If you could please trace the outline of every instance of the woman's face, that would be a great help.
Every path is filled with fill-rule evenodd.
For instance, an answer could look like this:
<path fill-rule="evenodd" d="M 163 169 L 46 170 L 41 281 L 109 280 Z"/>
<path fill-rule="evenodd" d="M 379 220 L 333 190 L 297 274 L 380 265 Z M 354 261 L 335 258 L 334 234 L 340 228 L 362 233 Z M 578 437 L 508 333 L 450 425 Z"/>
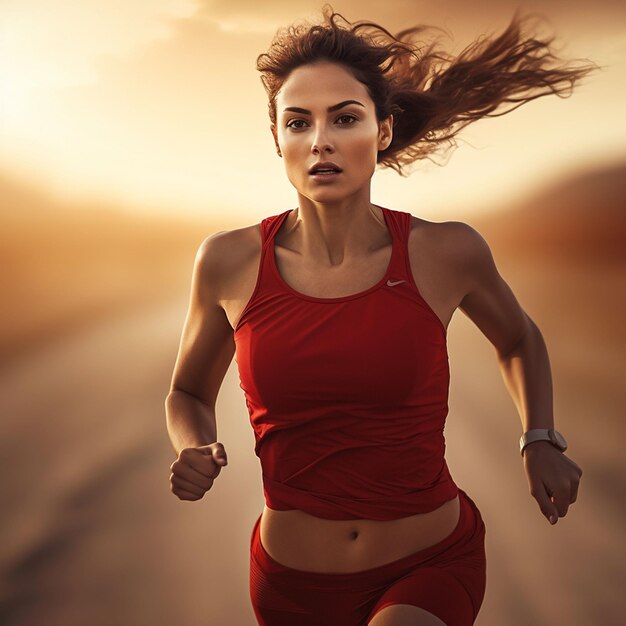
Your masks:
<path fill-rule="evenodd" d="M 299 67 L 291 73 L 276 96 L 276 125 L 271 127 L 277 147 L 284 160 L 287 176 L 298 192 L 314 201 L 323 202 L 337 201 L 367 186 L 375 170 L 377 152 L 388 148 L 392 137 L 392 115 L 379 125 L 376 117 L 375 106 L 364 85 L 339 64 L 324 61 Z M 335 164 L 343 171 L 330 177 L 314 176 L 308 172 L 315 163 L 328 161 Z M 335 107 L 347 101 L 352 102 Z"/>

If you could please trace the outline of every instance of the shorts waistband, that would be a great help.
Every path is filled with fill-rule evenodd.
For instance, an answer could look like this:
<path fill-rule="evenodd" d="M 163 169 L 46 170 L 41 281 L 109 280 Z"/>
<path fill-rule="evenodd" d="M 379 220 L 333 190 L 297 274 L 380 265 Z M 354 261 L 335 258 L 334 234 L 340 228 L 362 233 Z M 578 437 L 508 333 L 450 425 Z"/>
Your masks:
<path fill-rule="evenodd" d="M 481 538 L 486 530 L 479 510 L 474 502 L 465 491 L 459 488 L 460 511 L 458 523 L 452 533 L 438 543 L 385 564 L 357 572 L 339 573 L 326 573 L 301 570 L 288 567 L 274 560 L 265 549 L 261 542 L 259 530 L 261 514 L 257 519 L 252 530 L 250 548 L 252 558 L 260 568 L 275 577 L 288 579 L 290 585 L 297 586 L 310 587 L 317 582 L 325 586 L 330 584 L 343 588 L 355 587 L 374 583 L 378 580 L 383 580 L 405 568 L 410 569 L 418 565 L 427 565 L 429 560 L 434 559 L 453 547 L 456 559 L 466 543 L 470 550 L 477 538 Z M 437 565 L 442 562 L 438 558 Z"/>

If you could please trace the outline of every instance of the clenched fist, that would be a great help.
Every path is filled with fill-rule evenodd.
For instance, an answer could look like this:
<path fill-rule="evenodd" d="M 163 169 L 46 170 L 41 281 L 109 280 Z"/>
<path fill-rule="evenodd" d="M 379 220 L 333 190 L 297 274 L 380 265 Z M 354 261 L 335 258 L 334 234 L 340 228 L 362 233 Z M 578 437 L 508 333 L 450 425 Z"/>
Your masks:
<path fill-rule="evenodd" d="M 207 491 L 211 489 L 214 481 L 221 471 L 222 466 L 227 465 L 227 459 L 223 444 L 215 442 L 204 446 L 184 448 L 170 467 L 172 473 L 170 477 L 171 491 L 181 500 L 197 500 L 202 498 Z"/>

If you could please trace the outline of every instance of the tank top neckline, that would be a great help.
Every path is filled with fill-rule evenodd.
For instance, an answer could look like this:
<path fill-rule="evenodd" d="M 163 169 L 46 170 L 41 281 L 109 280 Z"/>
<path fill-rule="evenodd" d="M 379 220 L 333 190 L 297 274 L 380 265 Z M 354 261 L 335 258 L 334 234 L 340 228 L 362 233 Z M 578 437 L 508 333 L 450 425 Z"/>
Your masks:
<path fill-rule="evenodd" d="M 398 239 L 388 214 L 388 209 L 379 205 L 375 205 L 381 208 L 385 222 L 392 237 L 392 249 L 390 258 L 383 277 L 376 283 L 368 288 L 359 292 L 342 296 L 332 297 L 318 297 L 302 293 L 291 287 L 284 279 L 280 273 L 276 263 L 274 242 L 275 236 L 280 227 L 286 218 L 294 209 L 287 210 L 279 217 L 277 225 L 273 230 L 267 243 L 268 247 L 267 252 L 272 272 L 283 288 L 298 298 L 312 302 L 327 303 L 343 302 L 362 297 L 371 293 L 382 287 L 389 278 L 391 271 L 394 266 L 394 262 L 398 253 Z"/>

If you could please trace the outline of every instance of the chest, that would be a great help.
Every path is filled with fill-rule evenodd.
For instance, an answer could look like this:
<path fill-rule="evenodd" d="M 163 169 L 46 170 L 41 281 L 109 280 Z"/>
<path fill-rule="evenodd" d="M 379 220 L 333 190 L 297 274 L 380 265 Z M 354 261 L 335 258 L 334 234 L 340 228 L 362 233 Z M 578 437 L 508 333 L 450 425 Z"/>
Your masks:
<path fill-rule="evenodd" d="M 291 412 L 307 405 L 318 406 L 320 402 L 337 405 L 389 407 L 390 403 L 401 405 L 418 395 L 428 396 L 429 389 L 446 386 L 449 374 L 445 332 L 433 312 L 413 298 L 409 286 L 381 289 L 360 298 L 332 304 L 303 301 L 281 293 L 251 313 L 235 335 L 236 353 L 242 388 L 253 397 L 262 398 L 264 406 L 270 411 Z"/>
<path fill-rule="evenodd" d="M 422 223 L 418 218 L 413 218 L 416 222 L 408 237 L 409 269 L 422 297 L 446 328 L 464 293 L 460 274 L 446 259 L 439 241 L 439 224 Z M 309 269 L 296 262 L 290 263 L 291 256 L 277 245 L 276 262 L 280 273 L 288 284 L 297 291 L 322 298 L 332 298 L 364 290 L 377 282 L 383 274 L 391 253 L 389 249 L 380 249 L 374 258 L 366 265 L 336 269 L 323 275 L 316 269 Z M 237 248 L 243 260 L 234 265 L 232 274 L 221 287 L 221 305 L 231 326 L 235 328 L 240 317 L 255 288 L 261 254 L 259 235 L 256 231 L 248 233 Z"/>

